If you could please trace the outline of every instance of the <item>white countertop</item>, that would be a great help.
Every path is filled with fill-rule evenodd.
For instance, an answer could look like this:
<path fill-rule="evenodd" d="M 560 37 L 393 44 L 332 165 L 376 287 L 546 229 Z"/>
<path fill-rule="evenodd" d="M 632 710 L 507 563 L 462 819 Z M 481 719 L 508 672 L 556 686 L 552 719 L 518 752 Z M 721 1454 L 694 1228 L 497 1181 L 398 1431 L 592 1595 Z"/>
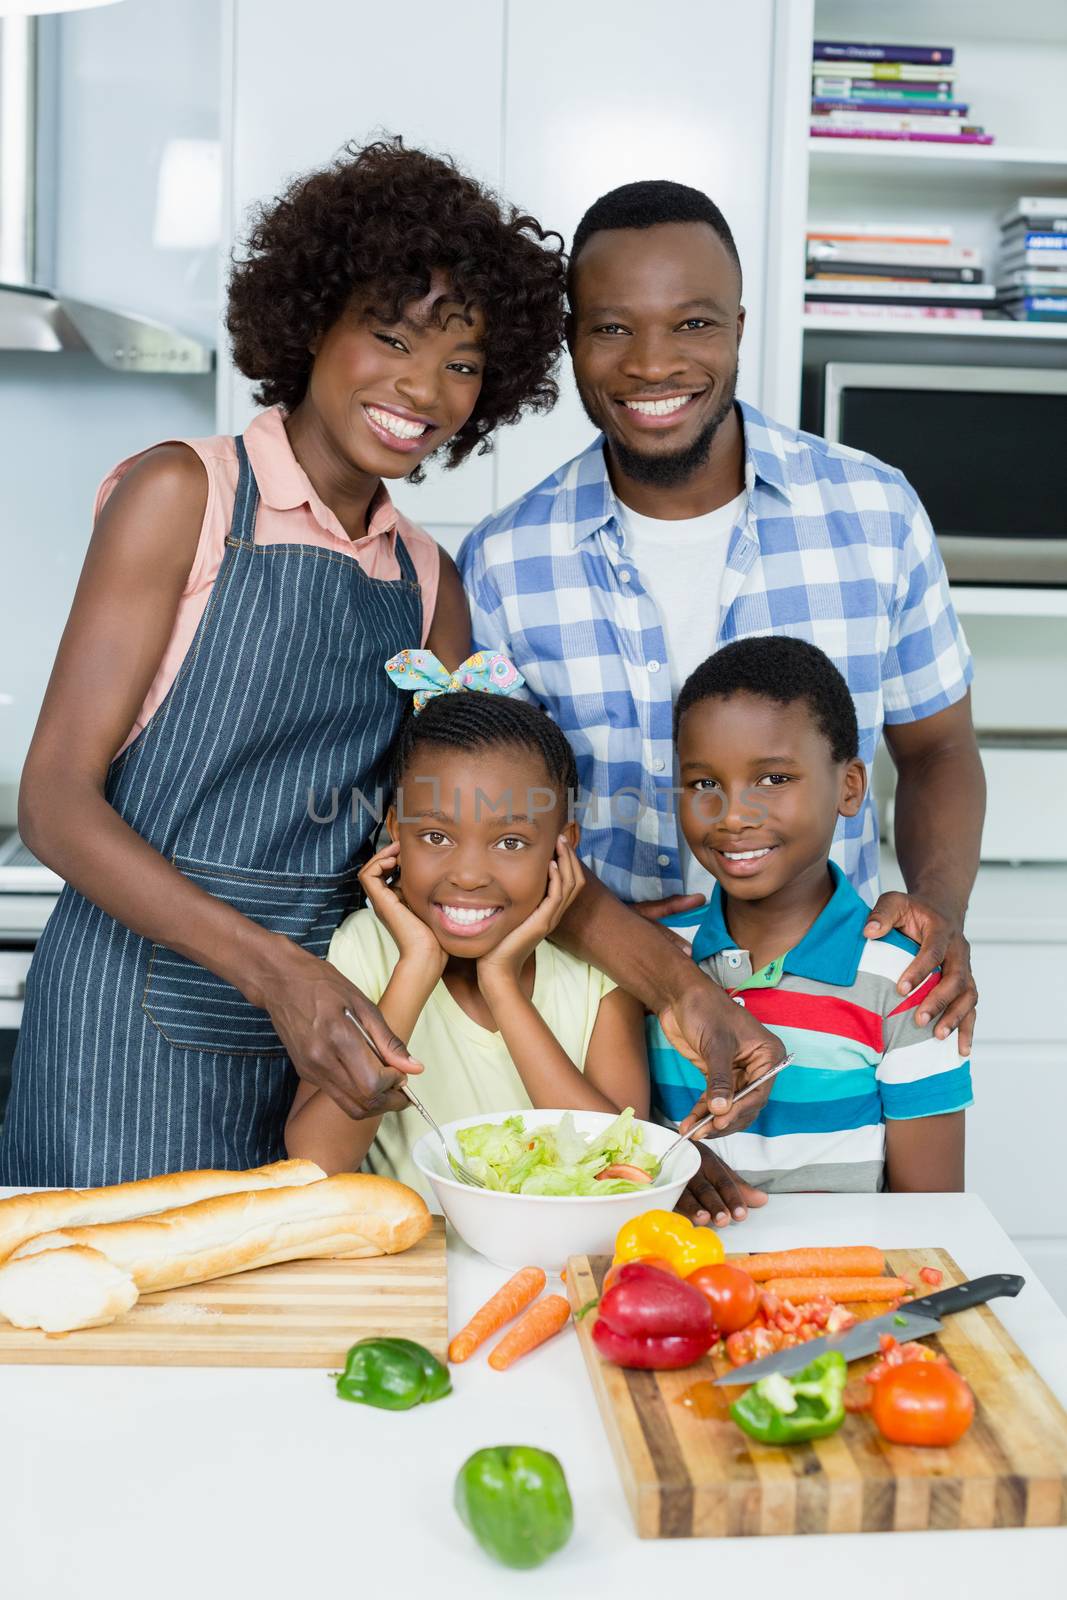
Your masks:
<path fill-rule="evenodd" d="M 1055 1593 L 1067 1567 L 1067 1529 L 643 1542 L 636 1537 L 573 1331 L 568 1331 L 503 1375 L 488 1369 L 483 1352 L 453 1372 L 454 1396 L 410 1413 L 394 1414 L 339 1403 L 324 1372 L 267 1370 L 0 1366 L 0 1566 L 3 1592 L 14 1600 L 144 1600 L 289 1599 L 302 1593 L 389 1600 L 438 1595 L 490 1600 L 514 1593 L 556 1597 L 650 1593 L 653 1582 L 676 1600 L 764 1588 L 801 1597 L 833 1594 L 1004 1600 L 1026 1572 L 1042 1593 Z M 982 1202 L 972 1195 L 779 1196 L 728 1235 L 732 1250 L 868 1241 L 886 1247 L 942 1245 L 970 1277 L 993 1271 L 1023 1272 L 1029 1282 L 1016 1301 L 997 1301 L 994 1309 L 1062 1402 L 1067 1403 L 1067 1322 Z M 575 1505 L 575 1533 L 567 1548 L 534 1574 L 510 1573 L 481 1554 L 450 1503 L 455 1472 L 473 1449 L 499 1443 L 529 1443 L 553 1450 L 564 1464 Z M 455 1330 L 507 1275 L 454 1241 L 450 1249 L 450 1324 Z"/>

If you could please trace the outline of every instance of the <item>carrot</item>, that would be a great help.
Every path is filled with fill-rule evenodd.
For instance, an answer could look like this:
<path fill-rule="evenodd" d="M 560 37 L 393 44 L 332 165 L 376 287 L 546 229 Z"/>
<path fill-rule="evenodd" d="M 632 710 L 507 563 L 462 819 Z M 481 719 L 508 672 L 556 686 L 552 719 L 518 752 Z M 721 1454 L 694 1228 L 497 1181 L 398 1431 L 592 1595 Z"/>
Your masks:
<path fill-rule="evenodd" d="M 529 1305 L 541 1292 L 547 1281 L 546 1273 L 539 1267 L 527 1266 L 518 1272 L 479 1309 L 451 1341 L 448 1352 L 449 1360 L 454 1363 L 460 1363 L 468 1359 L 483 1342 Z"/>
<path fill-rule="evenodd" d="M 824 1295 L 837 1302 L 877 1302 L 898 1300 L 901 1296 L 914 1293 L 912 1287 L 905 1279 L 887 1276 L 855 1277 L 798 1278 L 773 1278 L 764 1284 L 764 1291 L 797 1302 L 809 1301 L 816 1295 Z"/>
<path fill-rule="evenodd" d="M 488 1363 L 494 1370 L 504 1371 L 516 1360 L 539 1346 L 560 1331 L 570 1319 L 570 1304 L 563 1296 L 549 1294 L 531 1306 L 505 1335 L 489 1355 Z"/>
<path fill-rule="evenodd" d="M 884 1270 L 883 1253 L 874 1247 L 857 1246 L 851 1247 L 800 1248 L 790 1250 L 728 1257 L 729 1263 L 747 1272 L 758 1282 L 780 1277 L 878 1277 Z"/>

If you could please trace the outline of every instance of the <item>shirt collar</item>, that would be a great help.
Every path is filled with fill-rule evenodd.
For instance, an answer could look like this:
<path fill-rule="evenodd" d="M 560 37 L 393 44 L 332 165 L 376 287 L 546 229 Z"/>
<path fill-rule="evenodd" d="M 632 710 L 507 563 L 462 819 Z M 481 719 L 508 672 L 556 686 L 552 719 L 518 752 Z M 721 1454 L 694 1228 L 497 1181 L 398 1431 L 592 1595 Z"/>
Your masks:
<path fill-rule="evenodd" d="M 577 546 L 619 516 L 619 503 L 611 484 L 604 452 L 604 435 L 599 433 L 586 449 L 563 469 L 552 508 L 551 519 L 569 527 L 572 546 Z M 780 429 L 755 408 L 742 401 L 737 401 L 744 441 L 746 489 L 750 496 L 760 485 L 789 498 L 790 490 L 783 436 Z"/>
<path fill-rule="evenodd" d="M 273 510 L 288 511 L 307 506 L 320 527 L 351 550 L 374 538 L 392 536 L 397 530 L 398 516 L 384 484 L 379 484 L 368 510 L 367 533 L 358 540 L 350 539 L 332 510 L 321 500 L 294 454 L 285 428 L 282 408 L 275 406 L 258 414 L 245 430 L 244 438 L 262 502 Z"/>
<path fill-rule="evenodd" d="M 834 887 L 830 899 L 807 932 L 784 957 L 783 971 L 812 980 L 843 987 L 850 987 L 854 982 L 866 941 L 862 933 L 871 911 L 835 863 L 829 862 Z M 724 950 L 738 948 L 725 923 L 723 891 L 717 882 L 692 944 L 693 958 L 699 962 Z"/>

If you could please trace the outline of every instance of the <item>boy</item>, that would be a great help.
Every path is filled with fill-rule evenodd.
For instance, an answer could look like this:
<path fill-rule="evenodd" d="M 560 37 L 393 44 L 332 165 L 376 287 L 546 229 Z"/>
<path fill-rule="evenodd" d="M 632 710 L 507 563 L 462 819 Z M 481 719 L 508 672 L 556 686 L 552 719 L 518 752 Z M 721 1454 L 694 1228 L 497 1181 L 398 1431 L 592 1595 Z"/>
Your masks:
<path fill-rule="evenodd" d="M 709 905 L 662 922 L 692 945 L 693 959 L 793 1051 L 796 1061 L 777 1076 L 768 1102 L 747 1130 L 716 1139 L 715 1151 L 747 1181 L 768 1193 L 793 1191 L 956 1190 L 963 1188 L 964 1107 L 972 1101 L 969 1062 L 958 1054 L 957 1035 L 936 1039 L 934 1018 L 923 1028 L 915 1024 L 916 1007 L 937 982 L 936 973 L 903 999 L 895 985 L 918 947 L 895 930 L 879 941 L 862 936 L 870 909 L 828 857 L 837 818 L 856 814 L 864 800 L 867 772 L 858 755 L 857 718 L 847 683 L 822 650 L 797 638 L 764 636 L 733 642 L 705 661 L 683 685 L 674 711 L 680 792 L 679 822 L 688 848 L 717 880 Z M 670 1046 L 655 1018 L 648 1023 L 653 1103 L 660 1117 L 678 1124 L 693 1112 L 704 1085 L 700 1071 Z M 695 1220 L 705 1221 L 699 1178 L 688 1193 Z M 716 1208 L 717 1226 L 730 1219 Z"/>

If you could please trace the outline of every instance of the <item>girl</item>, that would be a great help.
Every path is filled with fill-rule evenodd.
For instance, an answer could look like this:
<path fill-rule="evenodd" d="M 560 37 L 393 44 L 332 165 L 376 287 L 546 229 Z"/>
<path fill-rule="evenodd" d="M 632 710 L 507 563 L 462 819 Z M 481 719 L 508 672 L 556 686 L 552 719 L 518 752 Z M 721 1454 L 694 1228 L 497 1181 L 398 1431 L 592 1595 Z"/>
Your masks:
<path fill-rule="evenodd" d="M 242 436 L 164 444 L 120 465 L 102 486 L 91 545 L 23 776 L 19 821 L 24 840 L 68 882 L 33 959 L 0 1154 L 0 1184 L 93 1186 L 199 1166 L 242 1168 L 278 1158 L 297 1074 L 328 1089 L 353 1117 L 401 1104 L 400 1072 L 416 1066 L 361 992 L 320 957 L 356 892 L 355 870 L 372 818 L 349 792 L 375 793 L 400 721 L 404 695 L 381 675 L 382 656 L 419 637 L 449 662 L 470 650 L 467 608 L 452 562 L 393 508 L 383 481 L 413 476 L 435 451 L 454 467 L 525 409 L 550 407 L 562 325 L 562 256 L 533 219 L 517 214 L 445 161 L 393 141 L 350 151 L 331 168 L 299 180 L 258 218 L 231 278 L 228 317 L 237 368 L 260 384 L 255 398 L 268 408 Z M 358 1014 L 391 1066 L 384 1072 L 343 1015 Z"/>
<path fill-rule="evenodd" d="M 546 941 L 585 881 L 575 853 L 579 829 L 568 813 L 578 784 L 573 752 L 563 733 L 541 709 L 498 692 L 502 681 L 513 689 L 523 681 L 504 658 L 476 656 L 456 676 L 437 670 L 439 684 L 496 688 L 498 693 L 439 692 L 403 724 L 394 764 L 396 794 L 386 822 L 393 842 L 375 855 L 359 875 L 370 905 L 348 917 L 331 941 L 329 960 L 379 1004 L 387 1021 L 426 1065 L 418 1095 L 439 1123 L 472 1114 L 533 1107 L 617 1111 L 630 1104 L 644 1118 L 649 1095 L 641 1004 L 600 972 Z M 425 1128 L 416 1111 L 391 1112 L 379 1121 L 352 1122 L 323 1091 L 300 1085 L 286 1129 L 287 1153 L 315 1160 L 329 1172 L 352 1169 L 367 1156 L 371 1170 L 400 1179 L 431 1197 L 411 1158 L 411 1149 Z M 426 669 L 426 655 L 407 652 L 386 669 L 410 685 L 410 658 Z"/>

